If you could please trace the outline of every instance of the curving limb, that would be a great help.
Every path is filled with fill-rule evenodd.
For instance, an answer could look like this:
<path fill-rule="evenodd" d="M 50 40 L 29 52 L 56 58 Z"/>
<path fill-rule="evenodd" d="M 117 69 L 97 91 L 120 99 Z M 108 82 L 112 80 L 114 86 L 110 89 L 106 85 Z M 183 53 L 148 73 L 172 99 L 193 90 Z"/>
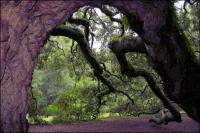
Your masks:
<path fill-rule="evenodd" d="M 124 50 L 123 48 L 116 50 L 116 47 L 112 45 L 116 45 L 117 41 L 114 43 L 109 44 L 112 46 L 109 47 L 114 54 L 115 54 L 118 61 L 121 67 L 121 73 L 129 77 L 139 77 L 139 76 L 144 78 L 150 87 L 151 89 L 154 93 L 162 102 L 166 108 L 170 110 L 170 112 L 174 115 L 167 121 L 172 121 L 181 122 L 181 116 L 179 112 L 170 102 L 167 98 L 162 92 L 160 88 L 157 86 L 156 82 L 151 74 L 146 71 L 143 69 L 136 69 L 132 66 L 130 64 L 126 58 L 125 54 L 124 52 L 120 52 L 120 50 Z M 121 43 L 121 41 L 119 41 L 117 45 L 119 46 Z M 131 44 L 134 45 L 139 45 L 137 44 Z M 136 41 L 132 42 L 135 43 Z M 130 50 L 129 52 L 131 52 Z"/>
<path fill-rule="evenodd" d="M 126 96 L 132 103 L 133 104 L 134 104 L 134 100 L 127 93 L 120 90 L 115 89 L 112 85 L 109 80 L 108 80 L 103 76 L 103 72 L 104 70 L 93 56 L 90 48 L 89 47 L 88 41 L 86 40 L 84 35 L 82 32 L 75 28 L 68 26 L 64 26 L 56 28 L 50 32 L 50 35 L 55 36 L 63 36 L 68 37 L 76 41 L 78 45 L 79 45 L 82 52 L 84 56 L 94 70 L 94 76 L 96 76 L 98 80 L 100 80 L 103 84 L 107 86 L 108 89 L 104 91 L 101 91 L 98 95 L 97 93 L 98 103 L 97 113 L 100 112 L 98 111 L 101 106 L 102 102 L 102 97 L 103 97 L 112 93 L 119 93 Z"/>
<path fill-rule="evenodd" d="M 124 53 L 131 52 L 142 53 L 146 54 L 146 50 L 144 41 L 140 38 L 138 37 L 128 36 L 124 36 L 118 39 L 115 39 L 109 42 L 109 48 L 113 51 L 111 52 L 118 53 Z"/>

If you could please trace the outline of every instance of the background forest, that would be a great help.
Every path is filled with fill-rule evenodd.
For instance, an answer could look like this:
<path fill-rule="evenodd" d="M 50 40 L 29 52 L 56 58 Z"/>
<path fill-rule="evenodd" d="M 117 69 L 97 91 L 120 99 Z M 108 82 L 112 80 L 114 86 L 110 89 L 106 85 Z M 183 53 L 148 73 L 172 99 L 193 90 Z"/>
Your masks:
<path fill-rule="evenodd" d="M 88 39 L 92 53 L 94 56 L 104 69 L 104 76 L 108 79 L 115 89 L 123 93 L 111 93 L 103 97 L 99 105 L 98 93 L 108 88 L 93 75 L 93 70 L 82 54 L 77 42 L 66 37 L 56 36 L 50 36 L 46 42 L 45 46 L 38 58 L 37 65 L 33 74 L 32 87 L 29 92 L 29 111 L 28 115 L 30 123 L 38 124 L 41 123 L 54 123 L 73 122 L 95 120 L 133 117 L 157 113 L 163 106 L 159 99 L 153 94 L 148 85 L 143 78 L 131 78 L 121 75 L 119 64 L 109 48 L 108 43 L 115 40 L 115 38 L 133 36 L 137 37 L 136 33 L 130 30 L 128 23 L 125 16 L 112 7 L 106 6 L 102 12 L 99 8 L 87 7 L 80 8 L 76 13 L 73 14 L 72 18 L 84 20 L 89 22 L 89 30 Z M 198 11 L 200 10 L 197 4 L 192 6 L 186 5 L 184 9 L 184 4 L 180 2 L 175 5 L 180 26 L 183 28 L 186 35 L 192 43 L 193 45 L 189 46 L 194 53 L 194 54 L 199 60 L 199 44 L 200 40 L 199 35 L 199 28 Z M 129 53 L 126 56 L 129 62 L 137 68 L 143 68 L 152 74 L 160 88 L 162 88 L 162 81 L 158 75 L 152 69 L 145 54 Z M 67 22 L 62 25 L 76 27 L 82 32 L 88 30 L 81 25 L 78 26 Z M 112 18 L 107 14 L 112 12 Z"/>

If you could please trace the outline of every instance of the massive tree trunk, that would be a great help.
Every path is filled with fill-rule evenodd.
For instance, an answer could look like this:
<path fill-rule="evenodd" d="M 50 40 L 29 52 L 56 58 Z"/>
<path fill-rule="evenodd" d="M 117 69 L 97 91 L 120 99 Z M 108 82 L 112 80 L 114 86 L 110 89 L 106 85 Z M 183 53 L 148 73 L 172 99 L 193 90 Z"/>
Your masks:
<path fill-rule="evenodd" d="M 179 27 L 177 23 L 175 11 L 171 2 L 167 1 L 154 1 L 150 2 L 138 1 L 133 2 L 127 1 L 125 2 L 116 2 L 115 5 L 127 16 L 130 25 L 133 30 L 136 31 L 146 44 L 145 45 L 148 56 L 150 58 L 152 66 L 156 72 L 160 75 L 164 83 L 164 91 L 166 96 L 170 99 L 174 101 L 187 112 L 190 117 L 199 122 L 200 122 L 200 107 L 198 103 L 200 99 L 200 65 L 199 63 L 191 51 L 189 47 L 190 45 L 182 30 Z M 127 4 L 129 6 L 123 6 Z"/>
<path fill-rule="evenodd" d="M 84 3 L 71 1 L 32 1 L 1 1 L 1 132 L 22 132 L 26 131 L 26 115 L 28 106 L 27 95 L 27 91 L 31 84 L 32 75 L 35 65 L 37 56 L 42 48 L 48 33 L 51 29 L 67 20 L 73 12 L 79 8 Z"/>
<path fill-rule="evenodd" d="M 32 77 L 32 73 L 35 66 L 37 56 L 42 48 L 44 43 L 47 38 L 49 32 L 56 26 L 62 23 L 68 19 L 72 13 L 82 6 L 87 5 L 95 6 L 95 5 L 103 3 L 97 3 L 101 1 L 88 0 L 78 1 L 71 0 L 67 1 L 19 1 L 1 1 L 1 72 L 0 76 L 1 80 L 1 132 L 22 132 L 26 131 L 26 116 L 28 104 L 27 97 L 27 91 L 30 86 Z M 123 13 L 128 16 L 130 25 L 140 36 L 145 42 L 145 46 L 153 67 L 158 73 L 164 81 L 164 85 L 166 95 L 177 103 L 195 120 L 199 121 L 199 114 L 200 112 L 198 104 L 200 92 L 200 76 L 199 78 L 200 69 L 199 65 L 193 59 L 187 47 L 187 41 L 181 33 L 174 19 L 173 10 L 167 0 L 162 2 L 157 0 L 149 2 L 140 0 L 130 1 L 119 0 L 114 3 L 111 1 L 106 1 L 106 3 L 116 7 Z"/>

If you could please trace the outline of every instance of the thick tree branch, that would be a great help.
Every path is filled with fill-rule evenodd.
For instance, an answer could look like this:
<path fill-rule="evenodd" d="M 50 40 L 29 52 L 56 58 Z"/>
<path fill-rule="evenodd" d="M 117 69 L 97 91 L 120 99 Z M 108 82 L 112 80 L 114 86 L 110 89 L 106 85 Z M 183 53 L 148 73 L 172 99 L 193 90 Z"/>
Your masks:
<path fill-rule="evenodd" d="M 92 55 L 91 51 L 90 50 L 87 42 L 84 35 L 77 29 L 72 27 L 66 26 L 62 26 L 64 27 L 59 27 L 54 29 L 54 30 L 51 31 L 50 35 L 57 36 L 65 36 L 70 38 L 76 41 L 79 45 L 83 54 L 86 59 L 91 65 L 98 73 L 102 74 L 103 70 L 101 67 Z"/>
<path fill-rule="evenodd" d="M 62 27 L 59 27 L 51 31 L 50 35 L 57 36 L 65 36 L 70 38 L 76 41 L 79 45 L 83 54 L 94 70 L 94 74 L 97 78 L 99 80 L 108 87 L 108 90 L 101 92 L 97 95 L 97 97 L 99 101 L 99 106 L 101 106 L 101 101 L 102 97 L 111 93 L 119 93 L 125 95 L 134 105 L 134 100 L 126 93 L 120 90 L 116 90 L 112 85 L 110 82 L 110 81 L 103 77 L 103 69 L 100 65 L 92 55 L 92 54 L 89 47 L 88 48 L 88 43 L 85 38 L 83 34 L 75 28 L 71 27 L 67 27 L 66 26 Z"/>
<path fill-rule="evenodd" d="M 109 48 L 115 53 L 122 53 L 133 52 L 142 53 L 146 53 L 146 49 L 143 41 L 139 37 L 125 36 L 126 37 L 122 37 L 119 39 L 113 40 L 110 42 L 109 43 Z"/>
<path fill-rule="evenodd" d="M 176 109 L 169 101 L 165 96 L 160 89 L 156 84 L 156 82 L 151 74 L 142 69 L 139 69 L 137 70 L 132 67 L 127 60 L 125 55 L 124 53 L 119 51 L 117 52 L 113 51 L 115 54 L 121 67 L 121 72 L 129 77 L 138 77 L 140 76 L 144 78 L 149 85 L 151 89 L 154 93 L 163 103 L 166 108 L 170 110 L 174 117 L 174 121 L 180 122 L 181 120 L 181 116 L 179 112 Z M 109 48 L 112 50 L 112 47 Z M 121 44 L 120 41 L 119 43 Z"/>
<path fill-rule="evenodd" d="M 85 36 L 88 42 L 89 42 L 89 38 L 91 37 L 91 41 L 92 39 L 90 46 L 91 48 L 93 46 L 94 38 L 95 35 L 93 35 L 95 34 L 90 31 L 90 23 L 87 19 L 83 18 L 70 18 L 68 21 L 68 22 L 73 24 L 80 25 L 84 26 L 84 30 Z"/>
<path fill-rule="evenodd" d="M 90 31 L 89 27 L 90 25 L 89 21 L 87 19 L 79 18 L 73 19 L 75 18 L 71 18 L 67 20 L 69 21 L 67 22 L 72 23 L 78 25 L 83 25 L 84 26 L 84 30 L 87 41 L 89 41 L 89 37 Z"/>

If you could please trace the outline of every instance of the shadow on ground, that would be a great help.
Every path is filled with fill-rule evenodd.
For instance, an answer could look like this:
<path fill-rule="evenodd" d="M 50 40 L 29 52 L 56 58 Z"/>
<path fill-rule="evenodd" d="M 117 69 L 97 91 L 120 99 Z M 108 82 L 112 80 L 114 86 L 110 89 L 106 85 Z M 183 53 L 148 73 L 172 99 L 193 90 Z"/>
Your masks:
<path fill-rule="evenodd" d="M 29 132 L 146 132 L 144 133 L 150 132 L 154 132 L 152 133 L 159 132 L 165 132 L 192 133 L 199 133 L 200 131 L 200 124 L 187 117 L 184 117 L 182 122 L 180 123 L 172 122 L 167 125 L 156 125 L 148 122 L 149 118 L 145 117 L 147 118 L 137 118 L 131 119 L 125 120 L 127 119 L 110 121 L 100 122 L 87 122 L 83 123 L 67 124 L 47 125 L 31 125 L 29 129 Z"/>

